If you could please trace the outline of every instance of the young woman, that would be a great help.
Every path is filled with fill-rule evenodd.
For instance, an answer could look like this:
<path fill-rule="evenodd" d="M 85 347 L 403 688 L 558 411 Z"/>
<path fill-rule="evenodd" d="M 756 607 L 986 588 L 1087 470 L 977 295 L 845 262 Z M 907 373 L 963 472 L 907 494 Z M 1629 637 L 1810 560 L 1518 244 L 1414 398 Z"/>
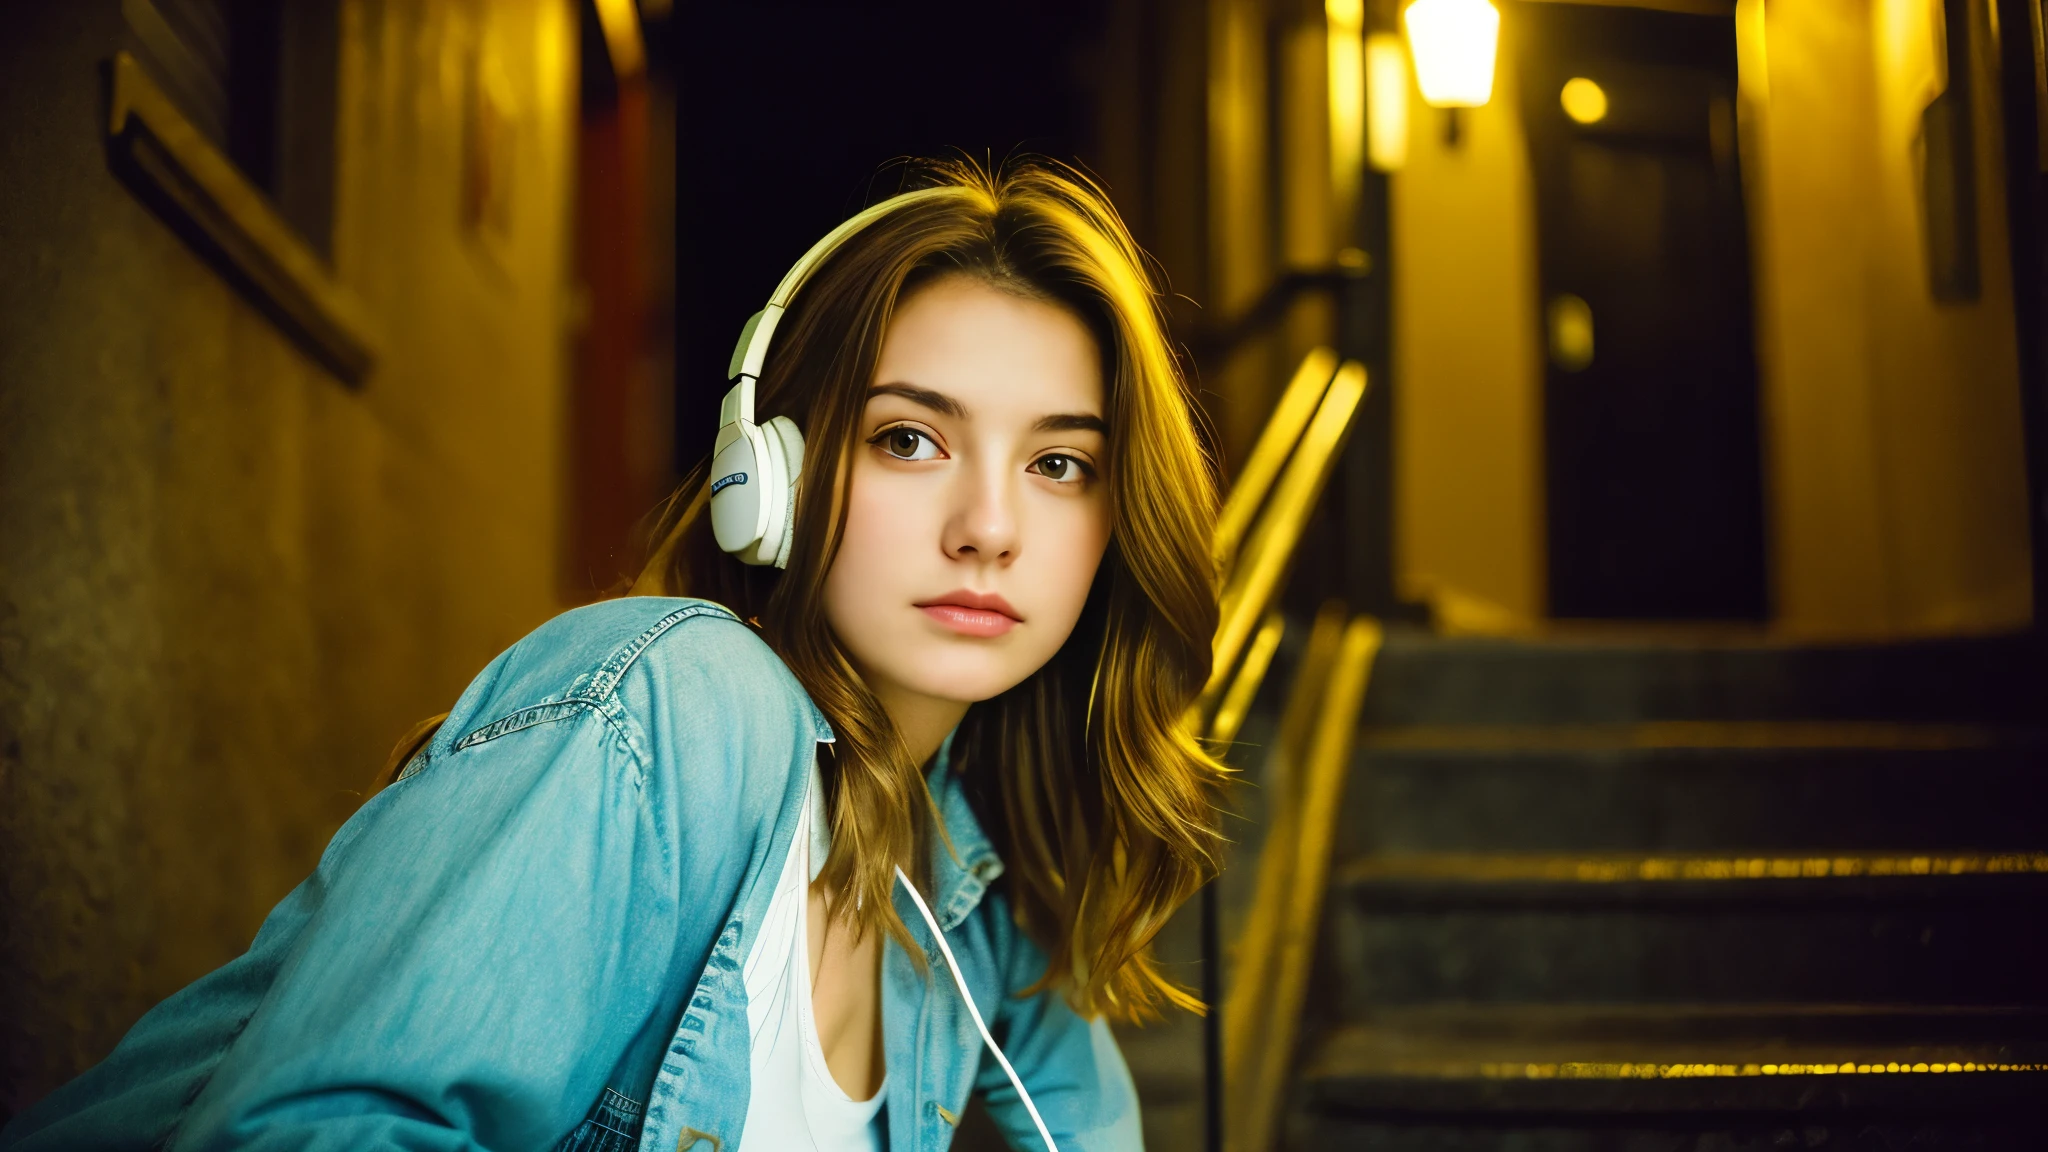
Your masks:
<path fill-rule="evenodd" d="M 101 1064 L 19 1117 L 0 1138 L 6 1148 L 660 1149 L 747 1152 L 944 1149 L 969 1098 L 979 1094 L 1016 1148 L 1137 1148 L 1137 1101 L 1106 1021 L 1191 1003 L 1147 954 L 1155 930 L 1215 868 L 1219 769 L 1178 723 L 1208 674 L 1216 607 L 1209 547 L 1215 488 L 1140 255 L 1098 189 L 1061 169 L 1026 163 L 992 175 L 966 165 L 932 166 L 926 187 L 877 205 L 819 243 L 742 337 L 715 457 L 673 497 L 632 594 L 562 614 L 499 655 L 440 718 L 393 754 L 392 781 L 337 833 L 312 876 L 272 911 L 248 953 L 162 1003 Z"/>

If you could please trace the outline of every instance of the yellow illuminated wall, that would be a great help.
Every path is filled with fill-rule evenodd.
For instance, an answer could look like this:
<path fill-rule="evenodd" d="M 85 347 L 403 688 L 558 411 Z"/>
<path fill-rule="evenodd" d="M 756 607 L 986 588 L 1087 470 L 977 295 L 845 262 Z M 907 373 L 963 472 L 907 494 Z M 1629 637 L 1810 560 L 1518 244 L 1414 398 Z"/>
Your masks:
<path fill-rule="evenodd" d="M 417 719 L 444 708 L 494 654 L 555 612 L 562 495 L 570 187 L 577 108 L 577 10 L 568 0 L 343 0 L 333 264 L 380 329 L 382 360 L 361 386 L 342 385 L 108 172 L 100 64 L 124 34 L 119 0 L 47 5 L 9 83 L 36 97 L 0 105 L 11 158 L 0 249 L 0 655 L 0 837 L 6 848 L 0 914 L 12 941 L 0 954 L 0 1114 L 19 1109 L 103 1054 L 152 1003 L 245 949 L 266 911 L 307 874 L 398 736 Z M 462 223 L 469 76 L 488 68 L 500 127 L 503 225 L 481 235 Z"/>
<path fill-rule="evenodd" d="M 2030 620 L 2025 480 L 1997 101 L 1982 5 L 1976 6 L 1975 144 L 1982 295 L 1975 303 L 1937 304 L 1928 289 L 1917 135 L 1922 107 L 1942 89 L 1934 6 L 1915 0 L 1744 0 L 1737 17 L 1743 90 L 1741 132 L 1752 228 L 1774 628 L 1789 635 L 1877 637 L 2015 629 Z M 1438 598 L 1470 623 L 1513 628 L 1543 615 L 1542 375 L 1531 183 L 1515 100 L 1513 43 L 1504 40 L 1492 102 L 1465 115 L 1465 140 L 1446 146 L 1439 113 L 1414 102 L 1408 165 L 1392 177 L 1399 571 L 1407 595 Z"/>
<path fill-rule="evenodd" d="M 1269 22 L 1259 0 L 1208 0 L 1208 254 L 1206 307 L 1217 317 L 1234 317 L 1248 310 L 1271 281 L 1277 266 L 1273 232 L 1261 224 L 1272 219 L 1273 163 Z M 1242 461 L 1277 396 L 1283 368 L 1276 344 L 1269 338 L 1252 338 L 1219 366 L 1211 387 L 1216 398 L 1215 420 L 1225 460 L 1233 465 Z"/>
<path fill-rule="evenodd" d="M 2022 626 L 2030 617 L 2024 464 L 1996 92 L 1983 7 L 1974 4 L 1977 190 L 1982 296 L 1972 304 L 1936 304 L 1928 288 L 1917 137 L 1922 107 L 1942 90 L 1936 6 L 1919 0 L 1746 0 L 1740 13 L 1745 145 L 1758 243 L 1757 277 L 1775 590 L 1779 627 L 1802 634 L 1888 635 L 1993 630 Z"/>
<path fill-rule="evenodd" d="M 1491 102 L 1463 112 L 1460 142 L 1446 144 L 1441 111 L 1427 107 L 1411 88 L 1407 165 L 1390 177 L 1394 363 L 1396 382 L 1396 552 L 1401 590 L 1411 598 L 1435 598 L 1463 623 L 1511 626 L 1532 621 L 1544 612 L 1541 434 L 1541 347 L 1539 343 L 1533 195 L 1508 44 L 1503 45 Z"/>

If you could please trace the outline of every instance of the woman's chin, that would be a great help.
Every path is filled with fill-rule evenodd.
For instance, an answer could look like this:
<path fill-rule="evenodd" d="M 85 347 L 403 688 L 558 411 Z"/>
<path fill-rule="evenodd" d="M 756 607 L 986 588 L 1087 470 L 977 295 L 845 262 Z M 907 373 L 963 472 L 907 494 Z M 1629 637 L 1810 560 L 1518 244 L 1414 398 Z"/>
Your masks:
<path fill-rule="evenodd" d="M 932 654 L 930 659 L 911 658 L 902 662 L 906 666 L 882 670 L 903 687 L 924 696 L 966 704 L 977 703 L 1001 695 L 1036 671 L 1037 665 L 1012 659 L 960 659 L 958 654 Z"/>

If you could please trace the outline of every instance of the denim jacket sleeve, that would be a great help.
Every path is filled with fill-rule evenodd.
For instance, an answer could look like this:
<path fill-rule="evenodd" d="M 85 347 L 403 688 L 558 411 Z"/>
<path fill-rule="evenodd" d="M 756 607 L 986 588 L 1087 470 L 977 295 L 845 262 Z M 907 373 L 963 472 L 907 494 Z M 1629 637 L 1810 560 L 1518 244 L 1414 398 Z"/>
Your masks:
<path fill-rule="evenodd" d="M 1139 1152 L 1143 1147 L 1138 1100 L 1132 1078 L 1105 1018 L 1084 1019 L 1055 991 L 1043 991 L 1024 998 L 1016 995 L 1039 979 L 1047 967 L 1044 952 L 1011 922 L 1005 906 L 994 910 L 1010 931 L 1004 977 L 1006 993 L 989 1026 L 1030 1093 L 1061 1152 Z M 1010 1147 L 1021 1152 L 1043 1152 L 1043 1142 L 1026 1109 L 998 1063 L 984 1050 L 974 1086 Z"/>
<path fill-rule="evenodd" d="M 578 1124 L 637 1035 L 672 1027 L 755 858 L 765 855 L 788 789 L 779 765 L 802 762 L 818 733 L 796 703 L 780 709 L 788 673 L 745 627 L 717 609 L 697 617 L 668 602 L 667 638 L 655 632 L 659 606 L 638 605 L 574 622 L 547 643 L 549 625 L 499 658 L 467 690 L 419 768 L 372 799 L 333 838 L 314 873 L 274 909 L 249 952 L 146 1015 L 109 1059 L 22 1117 L 6 1135 L 23 1149 L 140 1145 L 187 1149 L 534 1149 L 550 1147 Z M 613 657 L 572 665 L 579 647 Z M 178 1095 L 175 1117 L 158 1117 Z"/>

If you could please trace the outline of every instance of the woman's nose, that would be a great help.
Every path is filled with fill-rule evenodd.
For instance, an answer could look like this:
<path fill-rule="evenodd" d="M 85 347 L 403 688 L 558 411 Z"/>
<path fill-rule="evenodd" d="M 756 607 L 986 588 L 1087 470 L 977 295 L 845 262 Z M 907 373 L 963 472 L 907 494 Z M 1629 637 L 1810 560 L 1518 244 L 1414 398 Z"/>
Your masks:
<path fill-rule="evenodd" d="M 956 502 L 945 526 L 942 547 L 950 558 L 962 560 L 971 558 L 1006 563 L 1014 559 L 1020 543 L 1018 518 L 1016 512 L 1016 486 L 1008 476 L 977 471 L 966 472 L 956 491 Z"/>

